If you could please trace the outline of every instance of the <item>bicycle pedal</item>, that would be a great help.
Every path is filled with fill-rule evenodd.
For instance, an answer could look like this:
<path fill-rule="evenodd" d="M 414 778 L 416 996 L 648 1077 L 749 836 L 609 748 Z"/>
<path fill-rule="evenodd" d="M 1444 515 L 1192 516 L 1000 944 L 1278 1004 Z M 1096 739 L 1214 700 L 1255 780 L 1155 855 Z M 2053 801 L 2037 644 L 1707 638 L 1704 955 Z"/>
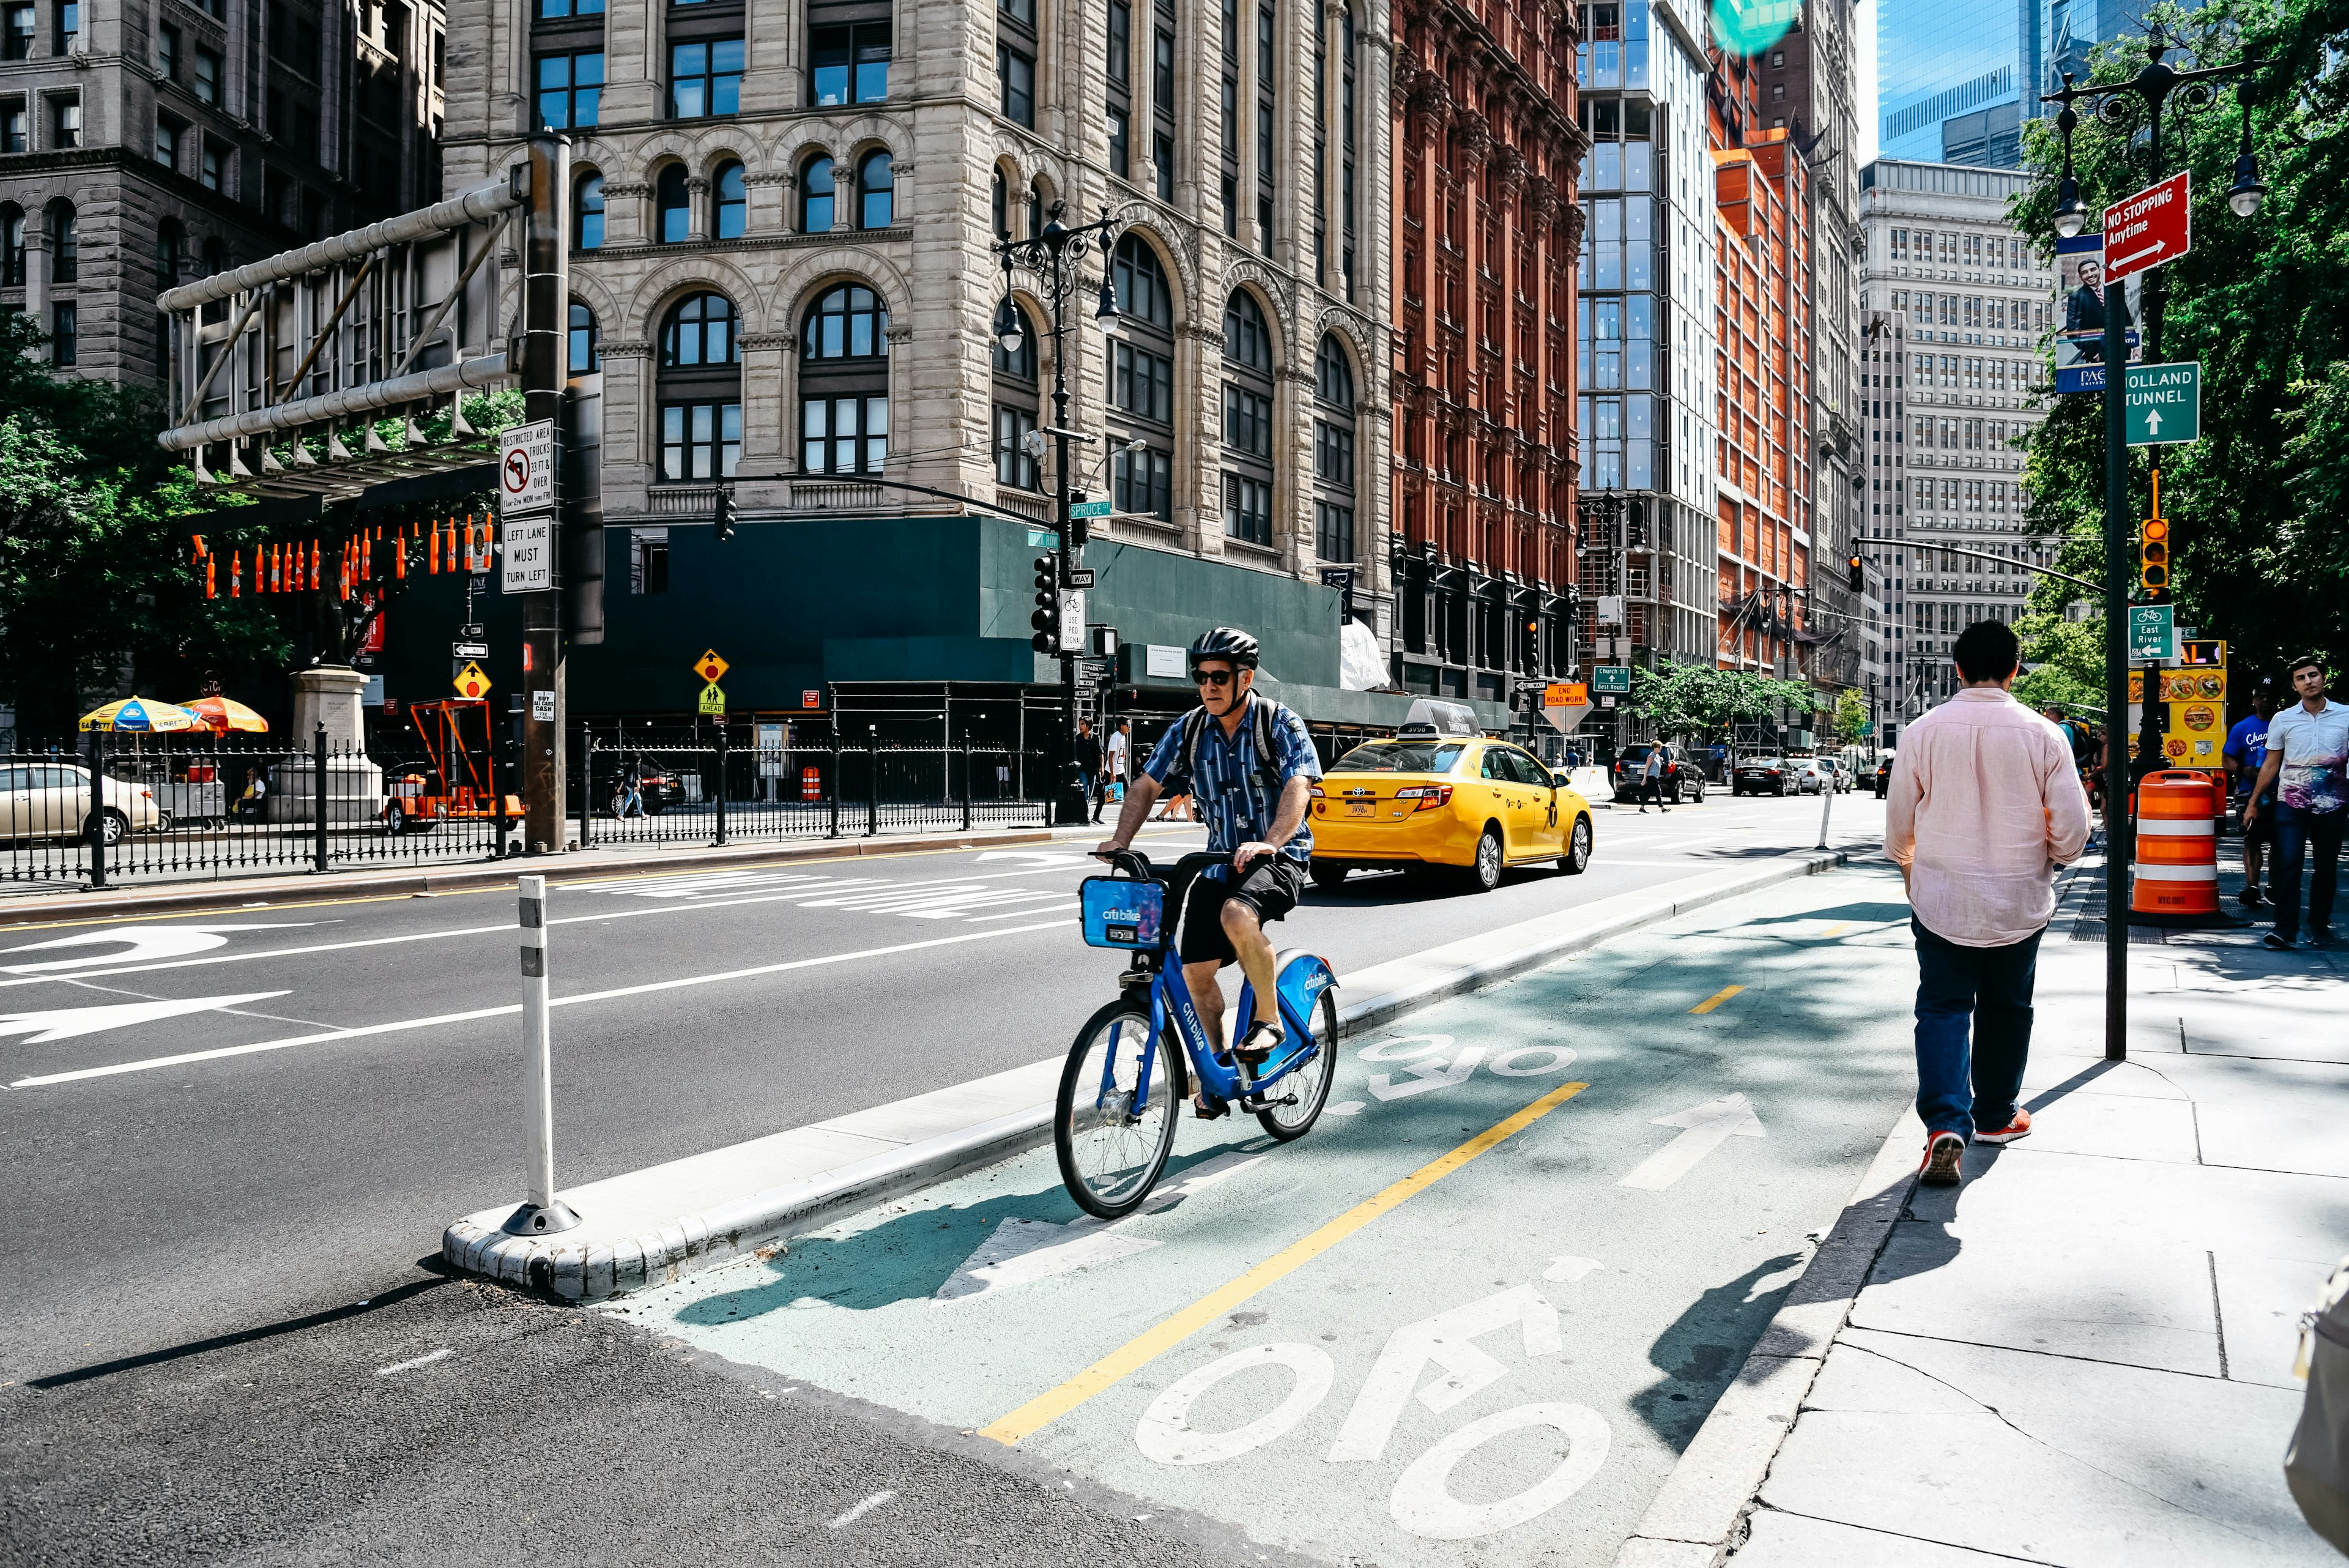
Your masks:
<path fill-rule="evenodd" d="M 1230 1113 L 1231 1102 L 1217 1100 L 1208 1108 L 1201 1108 L 1195 1102 L 1194 1112 L 1195 1119 L 1208 1120 L 1219 1119 Z"/>

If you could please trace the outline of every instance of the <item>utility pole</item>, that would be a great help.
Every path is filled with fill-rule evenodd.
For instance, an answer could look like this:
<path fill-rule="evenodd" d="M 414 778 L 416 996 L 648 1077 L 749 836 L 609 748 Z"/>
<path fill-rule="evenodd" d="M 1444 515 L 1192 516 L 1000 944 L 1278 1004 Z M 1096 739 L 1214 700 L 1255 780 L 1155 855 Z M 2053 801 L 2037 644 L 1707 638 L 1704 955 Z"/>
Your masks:
<path fill-rule="evenodd" d="M 568 286 L 565 213 L 569 166 L 568 140 L 541 131 L 527 140 L 528 192 L 523 260 L 523 319 L 518 369 L 526 423 L 550 422 L 554 430 L 554 513 L 544 523 L 551 535 L 558 533 L 564 493 L 562 452 L 564 433 Z M 565 847 L 564 726 L 565 697 L 562 580 L 558 573 L 548 587 L 523 594 L 523 684 L 530 698 L 522 714 L 524 842 L 529 854 L 560 853 Z M 509 549 L 513 545 L 515 518 L 506 517 L 502 531 Z"/>

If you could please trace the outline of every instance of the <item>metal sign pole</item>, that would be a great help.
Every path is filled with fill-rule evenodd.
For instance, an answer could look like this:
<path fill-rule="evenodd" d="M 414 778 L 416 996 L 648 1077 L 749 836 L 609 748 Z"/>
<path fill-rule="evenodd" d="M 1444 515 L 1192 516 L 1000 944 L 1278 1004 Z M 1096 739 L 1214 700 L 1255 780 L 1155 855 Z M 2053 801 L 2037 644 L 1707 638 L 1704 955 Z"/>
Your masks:
<path fill-rule="evenodd" d="M 554 421 L 557 433 L 553 468 L 554 515 L 560 518 L 563 490 L 561 424 L 564 415 L 568 290 L 565 222 L 570 157 L 567 138 L 539 133 L 528 142 L 530 187 L 523 257 L 523 296 L 519 374 L 527 422 Z M 522 719 L 524 840 L 530 854 L 560 853 L 564 847 L 564 670 L 561 591 L 558 583 L 523 595 L 523 685 L 530 696 Z"/>

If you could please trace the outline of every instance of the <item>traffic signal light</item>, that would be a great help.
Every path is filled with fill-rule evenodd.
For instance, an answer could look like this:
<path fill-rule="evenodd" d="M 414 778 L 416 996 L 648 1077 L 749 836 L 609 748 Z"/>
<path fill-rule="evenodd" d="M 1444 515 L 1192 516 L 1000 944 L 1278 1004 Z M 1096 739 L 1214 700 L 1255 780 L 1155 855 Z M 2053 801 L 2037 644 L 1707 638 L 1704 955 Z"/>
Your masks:
<path fill-rule="evenodd" d="M 1045 556 L 1035 558 L 1035 609 L 1030 618 L 1034 632 L 1030 644 L 1037 653 L 1050 655 L 1060 652 L 1060 609 L 1057 566 L 1054 556 Z"/>
<path fill-rule="evenodd" d="M 1853 591 L 1861 591 L 1864 587 L 1863 556 L 1856 551 L 1847 557 L 1848 585 Z"/>
<path fill-rule="evenodd" d="M 715 538 L 721 543 L 733 537 L 735 527 L 735 506 L 730 491 L 721 487 L 715 491 L 712 518 Z"/>
<path fill-rule="evenodd" d="M 2141 527 L 2140 548 L 2140 574 L 2141 603 L 2159 603 L 2168 602 L 2169 585 L 2169 522 L 2162 517 L 2144 520 Z"/>

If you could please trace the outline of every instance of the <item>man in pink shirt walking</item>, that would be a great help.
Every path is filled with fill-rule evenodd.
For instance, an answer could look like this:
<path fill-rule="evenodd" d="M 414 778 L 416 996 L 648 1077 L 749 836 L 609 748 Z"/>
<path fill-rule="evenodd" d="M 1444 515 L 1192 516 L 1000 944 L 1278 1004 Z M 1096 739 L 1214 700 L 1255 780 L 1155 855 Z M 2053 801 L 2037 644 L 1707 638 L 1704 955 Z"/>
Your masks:
<path fill-rule="evenodd" d="M 2017 1103 L 2030 1044 L 2036 956 L 2041 937 L 2054 910 L 2054 871 L 2081 855 L 2089 829 L 2089 809 L 2070 748 L 2056 727 L 2008 694 L 2020 663 L 2018 639 L 2003 622 L 1983 620 L 1964 630 L 1952 652 L 1964 687 L 1956 696 L 1909 724 L 1901 736 L 1888 796 L 1886 852 L 1901 870 L 1909 892 L 1920 977 L 1915 1007 L 1920 1116 L 1929 1132 L 1920 1179 L 1935 1185 L 1955 1184 L 1968 1137 L 2002 1145 L 2029 1134 L 2031 1113 Z"/>

